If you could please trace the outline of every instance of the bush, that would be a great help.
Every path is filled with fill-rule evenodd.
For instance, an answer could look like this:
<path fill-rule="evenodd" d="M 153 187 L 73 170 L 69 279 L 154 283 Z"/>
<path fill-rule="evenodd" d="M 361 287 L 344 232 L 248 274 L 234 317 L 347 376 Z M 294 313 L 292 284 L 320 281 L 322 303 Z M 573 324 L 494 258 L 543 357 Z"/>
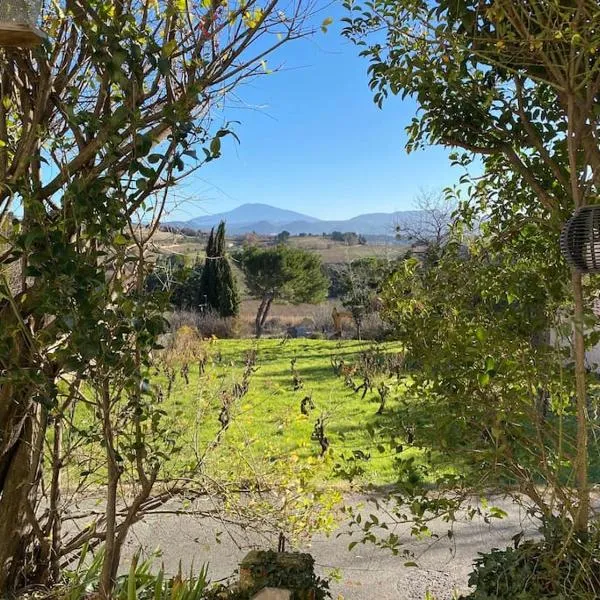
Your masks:
<path fill-rule="evenodd" d="M 176 310 L 166 315 L 166 318 L 169 323 L 169 328 L 172 333 L 176 332 L 184 326 L 196 328 L 196 321 L 198 313 L 194 311 L 182 310 Z"/>
<path fill-rule="evenodd" d="M 263 331 L 267 334 L 277 334 L 282 333 L 285 329 L 285 325 L 282 319 L 277 317 L 272 317 L 266 321 L 263 327 Z"/>
<path fill-rule="evenodd" d="M 333 327 L 332 312 L 332 305 L 328 303 L 326 304 L 316 305 L 311 313 L 311 316 L 314 322 L 314 329 L 323 333 L 331 331 Z"/>
<path fill-rule="evenodd" d="M 383 341 L 391 338 L 393 332 L 390 326 L 382 320 L 381 316 L 377 313 L 369 313 L 364 316 L 361 328 L 361 335 L 362 339 L 366 340 Z"/>
<path fill-rule="evenodd" d="M 251 551 L 240 565 L 241 574 L 240 578 L 241 588 L 250 589 L 253 595 L 264 587 L 287 589 L 292 590 L 292 600 L 324 600 L 332 597 L 329 588 L 329 581 L 316 576 L 314 572 L 314 560 L 311 555 L 298 553 L 282 553 L 270 551 Z"/>
<path fill-rule="evenodd" d="M 200 335 L 196 327 L 188 325 L 182 325 L 165 340 L 162 356 L 165 363 L 172 367 L 176 367 L 182 363 L 187 363 L 194 362 L 201 358 L 206 356 L 205 342 L 201 339 Z"/>
<path fill-rule="evenodd" d="M 210 337 L 214 336 L 221 339 L 230 339 L 239 337 L 239 324 L 237 318 L 233 317 L 220 317 L 215 311 L 207 311 L 198 315 L 196 321 L 198 330 L 203 337 Z"/>
<path fill-rule="evenodd" d="M 233 317 L 221 317 L 215 312 L 210 310 L 203 313 L 192 311 L 174 311 L 167 316 L 171 331 L 176 332 L 183 327 L 187 326 L 196 329 L 201 337 L 205 338 L 214 336 L 221 339 L 231 339 L 239 336 L 239 323 L 237 319 Z"/>
<path fill-rule="evenodd" d="M 475 567 L 469 578 L 469 585 L 475 588 L 473 592 L 459 598 L 466 600 L 590 600 L 600 597 L 600 550 L 593 544 L 581 544 L 573 540 L 565 547 L 565 536 L 561 541 L 558 537 L 553 541 L 527 541 L 516 547 L 509 547 L 504 550 L 494 549 L 475 560 Z"/>

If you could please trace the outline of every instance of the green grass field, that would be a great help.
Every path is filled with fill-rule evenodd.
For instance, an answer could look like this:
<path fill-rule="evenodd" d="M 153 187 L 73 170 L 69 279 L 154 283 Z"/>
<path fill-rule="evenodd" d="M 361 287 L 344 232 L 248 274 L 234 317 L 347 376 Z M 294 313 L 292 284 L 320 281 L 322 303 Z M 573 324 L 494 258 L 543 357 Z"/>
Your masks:
<path fill-rule="evenodd" d="M 175 405 L 177 418 L 187 420 L 190 426 L 182 441 L 181 460 L 193 460 L 193 456 L 202 455 L 221 428 L 219 420 L 224 398 L 228 397 L 235 384 L 242 381 L 246 353 L 255 348 L 257 352 L 256 371 L 251 379 L 248 393 L 231 404 L 229 425 L 217 449 L 211 449 L 209 463 L 223 477 L 223 469 L 229 470 L 232 476 L 249 467 L 254 473 L 263 462 L 310 465 L 312 473 L 322 481 L 344 480 L 339 470 L 354 470 L 359 483 L 386 484 L 396 481 L 394 462 L 399 453 L 381 445 L 383 437 L 387 437 L 393 427 L 389 416 L 397 399 L 392 390 L 383 415 L 378 415 L 377 384 L 384 380 L 393 381 L 388 375 L 378 375 L 371 390 L 362 399 L 362 390 L 357 393 L 346 385 L 344 376 L 336 376 L 331 364 L 332 356 L 342 359 L 347 366 L 358 360 L 361 352 L 370 348 L 371 344 L 355 341 L 298 340 L 219 340 L 206 344 L 208 360 L 204 374 L 200 375 L 197 364 L 189 363 L 189 383 L 180 375 L 175 379 L 168 402 Z M 327 452 L 322 457 L 320 443 L 312 436 L 316 421 L 323 418 L 324 432 L 330 444 Z M 394 355 L 402 351 L 398 342 L 378 345 L 380 354 Z M 295 367 L 302 381 L 302 388 L 295 390 L 291 369 L 291 359 L 296 359 Z M 315 406 L 307 416 L 301 413 L 301 402 L 309 395 Z M 418 451 L 409 447 L 402 450 L 403 459 Z M 159 379 L 163 389 L 167 382 L 162 375 Z M 356 375 L 355 383 L 360 384 L 363 380 Z"/>

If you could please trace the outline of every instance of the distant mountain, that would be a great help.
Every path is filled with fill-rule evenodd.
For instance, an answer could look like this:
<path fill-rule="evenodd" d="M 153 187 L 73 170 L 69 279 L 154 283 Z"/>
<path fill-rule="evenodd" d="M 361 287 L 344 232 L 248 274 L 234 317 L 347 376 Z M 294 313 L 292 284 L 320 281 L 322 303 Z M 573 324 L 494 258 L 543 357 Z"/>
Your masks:
<path fill-rule="evenodd" d="M 268 227 L 273 226 L 278 227 L 283 224 L 295 221 L 315 222 L 319 220 L 294 211 L 282 209 L 265 204 L 257 203 L 249 203 L 240 206 L 230 211 L 206 216 L 196 217 L 186 222 L 186 226 L 193 227 L 200 229 L 208 229 L 217 225 L 222 220 L 226 222 L 230 233 L 235 229 L 242 229 L 245 231 L 253 231 L 252 225 L 261 223 Z"/>
<path fill-rule="evenodd" d="M 200 230 L 207 230 L 217 225 L 222 220 L 226 222 L 228 233 L 236 235 L 254 232 L 261 235 L 274 235 L 284 230 L 289 231 L 293 236 L 301 233 L 314 234 L 331 233 L 332 231 L 353 232 L 364 235 L 391 236 L 395 234 L 395 227 L 399 225 L 405 227 L 418 222 L 422 217 L 421 211 L 401 211 L 390 213 L 368 213 L 345 220 L 322 220 L 293 211 L 278 208 L 264 204 L 255 203 L 242 205 L 228 212 L 194 218 L 188 221 L 165 223 L 167 225 L 185 227 Z"/>

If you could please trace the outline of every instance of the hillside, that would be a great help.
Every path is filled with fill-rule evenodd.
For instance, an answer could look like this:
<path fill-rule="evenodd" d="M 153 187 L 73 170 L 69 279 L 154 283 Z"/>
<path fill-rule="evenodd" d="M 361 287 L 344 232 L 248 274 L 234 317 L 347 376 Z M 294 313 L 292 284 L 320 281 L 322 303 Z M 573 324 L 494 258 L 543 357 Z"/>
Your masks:
<path fill-rule="evenodd" d="M 216 214 L 196 217 L 186 222 L 187 226 L 201 229 L 210 228 L 217 225 L 222 220 L 226 222 L 229 230 L 238 229 L 243 230 L 243 232 L 256 230 L 251 227 L 257 224 L 262 224 L 263 227 L 278 227 L 294 221 L 304 221 L 308 223 L 317 222 L 318 219 L 293 211 L 279 208 L 264 204 L 256 203 L 249 203 L 240 206 L 230 211 Z"/>
<path fill-rule="evenodd" d="M 393 236 L 396 226 L 409 226 L 421 219 L 421 212 L 416 210 L 410 211 L 398 211 L 391 213 L 366 213 L 344 220 L 321 220 L 314 217 L 264 204 L 255 203 L 242 205 L 230 211 L 216 214 L 196 217 L 187 221 L 176 221 L 164 224 L 174 226 L 187 227 L 199 230 L 206 230 L 217 225 L 222 220 L 226 222 L 228 234 L 237 235 L 254 232 L 260 235 L 273 235 L 287 229 L 293 236 L 301 233 L 314 234 L 330 233 L 334 231 L 351 231 L 365 235 L 382 236 Z"/>

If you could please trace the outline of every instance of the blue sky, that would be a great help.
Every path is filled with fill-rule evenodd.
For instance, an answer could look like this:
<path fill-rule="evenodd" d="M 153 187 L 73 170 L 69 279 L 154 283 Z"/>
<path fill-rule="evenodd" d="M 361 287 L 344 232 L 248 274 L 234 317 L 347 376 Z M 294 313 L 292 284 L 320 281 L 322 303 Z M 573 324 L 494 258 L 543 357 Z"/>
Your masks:
<path fill-rule="evenodd" d="M 433 148 L 407 155 L 404 149 L 406 139 L 404 128 L 415 112 L 414 102 L 397 97 L 389 98 L 382 111 L 375 106 L 368 86 L 367 61 L 358 56 L 358 49 L 340 35 L 342 8 L 333 8 L 318 15 L 318 23 L 330 15 L 337 18 L 326 34 L 318 32 L 312 38 L 291 42 L 270 58 L 269 67 L 280 69 L 272 74 L 261 76 L 237 90 L 237 99 L 226 108 L 224 119 L 241 121 L 235 128 L 241 144 L 226 137 L 221 158 L 206 165 L 179 187 L 178 195 L 187 199 L 166 218 L 186 220 L 196 216 L 226 211 L 247 202 L 260 202 L 305 213 L 323 219 L 347 218 L 366 212 L 388 212 L 412 208 L 419 188 L 435 189 L 456 183 L 461 173 L 450 166 L 445 149 Z"/>

